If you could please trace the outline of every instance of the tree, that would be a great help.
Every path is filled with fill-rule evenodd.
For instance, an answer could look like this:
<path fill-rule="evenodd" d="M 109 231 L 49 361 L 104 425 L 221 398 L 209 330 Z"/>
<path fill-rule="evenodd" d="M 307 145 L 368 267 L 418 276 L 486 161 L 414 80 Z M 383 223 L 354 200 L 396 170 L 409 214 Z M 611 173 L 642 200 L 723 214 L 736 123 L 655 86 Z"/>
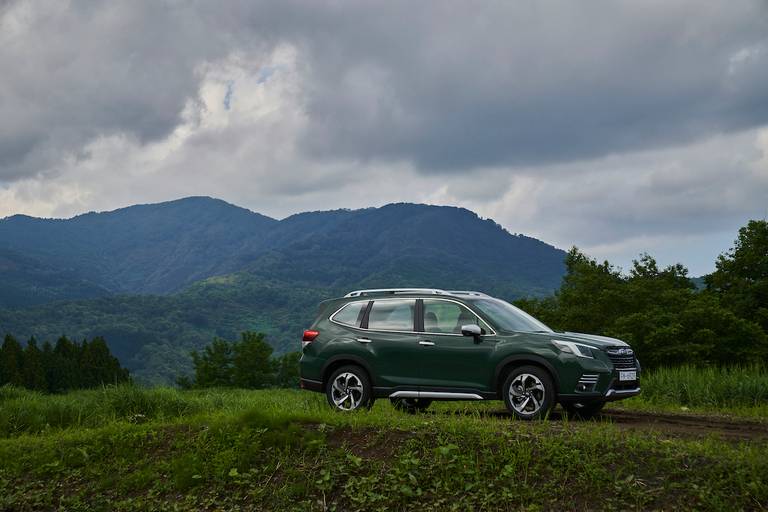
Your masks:
<path fill-rule="evenodd" d="M 277 359 L 277 371 L 275 381 L 276 386 L 283 388 L 295 388 L 299 386 L 299 360 L 301 356 L 301 352 L 292 352 L 283 355 Z"/>
<path fill-rule="evenodd" d="M 56 368 L 57 356 L 54 354 L 53 347 L 49 341 L 45 341 L 42 346 L 41 355 L 42 364 L 44 369 L 47 388 L 47 392 L 56 392 L 58 384 L 57 381 L 58 369 Z"/>
<path fill-rule="evenodd" d="M 720 295 L 722 303 L 731 309 L 740 317 L 757 322 L 768 333 L 768 220 L 750 220 L 747 225 L 741 228 L 732 248 L 717 258 L 716 271 L 705 278 L 708 290 Z"/>
<path fill-rule="evenodd" d="M 194 351 L 191 353 L 195 372 L 195 387 L 227 387 L 232 385 L 233 365 L 233 357 L 231 344 L 225 340 L 216 338 L 211 344 L 206 346 L 201 353 Z"/>
<path fill-rule="evenodd" d="M 582 332 L 603 332 L 612 320 L 627 310 L 627 298 L 622 289 L 623 280 L 619 269 L 615 268 L 607 261 L 600 263 L 588 257 L 573 246 L 566 256 L 566 275 L 560 290 L 556 295 L 559 303 L 559 324 L 571 330 Z"/>
<path fill-rule="evenodd" d="M 39 391 L 47 391 L 46 373 L 43 363 L 43 355 L 41 351 L 38 347 L 36 341 L 33 336 L 28 342 L 23 354 L 23 381 L 26 388 Z"/>
<path fill-rule="evenodd" d="M 7 333 L 4 339 L 3 345 L 0 349 L 0 385 L 5 384 L 11 384 L 17 386 L 23 386 L 24 382 L 22 370 L 23 360 L 23 354 L 22 347 L 14 337 Z"/>
<path fill-rule="evenodd" d="M 567 272 L 560 290 L 551 298 L 521 300 L 516 303 L 554 328 L 611 336 L 630 342 L 644 366 L 652 366 L 683 364 L 712 364 L 725 365 L 768 360 L 768 340 L 764 331 L 753 319 L 759 315 L 762 289 L 756 285 L 762 278 L 759 270 L 766 255 L 759 241 L 764 239 L 753 232 L 762 228 L 751 223 L 752 229 L 742 230 L 737 250 L 732 250 L 732 259 L 720 257 L 717 276 L 713 275 L 712 283 L 722 283 L 716 293 L 712 284 L 706 293 L 697 292 L 684 266 L 677 264 L 660 269 L 654 258 L 643 253 L 626 275 L 606 261 L 601 264 L 572 248 L 566 260 Z M 734 278 L 732 273 L 722 271 L 734 265 L 731 259 L 747 261 L 738 268 L 749 268 L 748 277 Z M 754 308 L 757 304 L 757 312 L 740 317 L 738 307 L 725 307 L 738 300 Z M 725 276 L 734 284 L 722 285 Z"/>
<path fill-rule="evenodd" d="M 273 348 L 266 342 L 264 333 L 246 332 L 241 333 L 240 341 L 232 342 L 217 338 L 201 352 L 191 352 L 195 372 L 194 379 L 184 376 L 177 378 L 177 384 L 184 389 L 199 387 L 235 387 L 257 389 L 273 386 L 298 387 L 298 367 L 299 353 L 290 353 L 278 358 L 272 358 Z"/>
<path fill-rule="evenodd" d="M 233 383 L 236 387 L 249 388 L 263 388 L 273 384 L 275 376 L 275 363 L 271 358 L 273 350 L 271 346 L 266 343 L 264 334 L 245 331 L 241 335 L 241 340 L 234 345 L 233 372 Z"/>
<path fill-rule="evenodd" d="M 84 340 L 79 351 L 79 362 L 80 378 L 82 387 L 93 387 L 106 384 L 111 384 L 128 381 L 129 377 L 128 371 L 120 367 L 119 361 L 111 354 L 105 340 L 101 337 L 96 337 L 90 342 Z"/>
<path fill-rule="evenodd" d="M 52 366 L 51 370 L 52 376 L 52 380 L 49 384 L 52 391 L 57 392 L 80 388 L 80 376 L 78 370 L 78 363 L 79 347 L 65 336 L 61 336 L 57 341 L 53 349 L 53 357 L 51 361 Z"/>

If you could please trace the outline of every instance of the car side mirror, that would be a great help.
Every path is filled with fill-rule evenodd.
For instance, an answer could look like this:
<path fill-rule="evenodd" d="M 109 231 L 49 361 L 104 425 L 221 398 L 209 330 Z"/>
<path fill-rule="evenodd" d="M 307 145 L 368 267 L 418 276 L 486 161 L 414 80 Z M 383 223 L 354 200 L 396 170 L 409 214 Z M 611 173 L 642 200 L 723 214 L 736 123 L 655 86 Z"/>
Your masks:
<path fill-rule="evenodd" d="M 482 335 L 482 329 L 478 325 L 472 324 L 468 324 L 461 327 L 461 332 L 463 336 L 471 336 L 475 339 L 476 343 Z"/>

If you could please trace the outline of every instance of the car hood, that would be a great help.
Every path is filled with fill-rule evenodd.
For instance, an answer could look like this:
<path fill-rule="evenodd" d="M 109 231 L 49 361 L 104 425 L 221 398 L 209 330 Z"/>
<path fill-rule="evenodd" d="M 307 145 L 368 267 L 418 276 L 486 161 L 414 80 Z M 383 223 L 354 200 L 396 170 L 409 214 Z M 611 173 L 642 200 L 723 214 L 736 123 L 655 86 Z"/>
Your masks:
<path fill-rule="evenodd" d="M 604 349 L 610 347 L 629 347 L 627 343 L 618 339 L 604 336 L 570 332 L 562 332 L 554 331 L 552 332 L 546 332 L 528 333 L 545 340 L 562 340 L 590 345 L 599 349 Z"/>
<path fill-rule="evenodd" d="M 603 349 L 609 347 L 614 347 L 619 346 L 626 347 L 630 346 L 625 342 L 615 338 L 603 336 L 579 333 L 567 332 L 556 332 L 552 334 L 552 339 L 564 339 L 568 341 L 581 342 Z"/>

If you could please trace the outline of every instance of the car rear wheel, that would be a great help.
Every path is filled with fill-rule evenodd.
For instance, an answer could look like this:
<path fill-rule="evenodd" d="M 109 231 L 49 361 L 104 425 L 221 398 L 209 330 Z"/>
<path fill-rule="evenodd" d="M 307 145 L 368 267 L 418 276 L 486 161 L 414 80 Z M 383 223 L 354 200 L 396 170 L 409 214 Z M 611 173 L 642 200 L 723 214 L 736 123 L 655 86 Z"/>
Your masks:
<path fill-rule="evenodd" d="M 571 403 L 563 403 L 562 406 L 568 416 L 573 418 L 582 419 L 591 419 L 600 413 L 606 402 L 598 401 L 599 402 Z"/>
<path fill-rule="evenodd" d="M 503 386 L 502 390 L 505 403 L 509 411 L 518 419 L 527 420 L 541 419 L 547 417 L 555 402 L 555 389 L 550 376 L 544 369 L 536 366 L 522 366 L 510 372 Z"/>
<path fill-rule="evenodd" d="M 422 398 L 392 398 L 391 401 L 392 405 L 398 410 L 410 413 L 414 413 L 422 411 L 429 407 L 433 400 Z"/>
<path fill-rule="evenodd" d="M 372 406 L 371 388 L 369 379 L 365 371 L 359 366 L 350 365 L 341 367 L 332 373 L 328 381 L 326 389 L 326 394 L 329 405 L 339 411 L 351 411 Z"/>

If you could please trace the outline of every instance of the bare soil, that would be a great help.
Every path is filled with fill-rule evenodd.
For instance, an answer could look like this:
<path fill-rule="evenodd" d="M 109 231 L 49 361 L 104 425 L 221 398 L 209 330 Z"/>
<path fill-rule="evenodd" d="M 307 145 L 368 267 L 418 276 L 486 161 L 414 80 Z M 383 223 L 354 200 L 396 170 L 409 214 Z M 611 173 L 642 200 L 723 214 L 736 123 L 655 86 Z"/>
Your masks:
<path fill-rule="evenodd" d="M 768 421 L 763 421 L 744 418 L 692 414 L 688 413 L 663 413 L 632 411 L 620 409 L 607 408 L 592 420 L 570 419 L 570 425 L 588 425 L 593 421 L 614 423 L 617 427 L 629 430 L 644 430 L 674 437 L 703 437 L 712 436 L 731 441 L 768 441 Z M 494 409 L 478 412 L 481 416 L 513 419 L 505 409 Z M 549 421 L 556 425 L 564 420 L 563 411 L 557 407 L 549 417 Z M 440 414 L 443 412 L 425 411 L 425 414 Z M 458 411 L 453 414 L 470 414 Z"/>
<path fill-rule="evenodd" d="M 630 411 L 613 409 L 605 409 L 598 420 L 609 421 L 621 428 L 632 429 L 641 429 L 658 432 L 675 436 L 684 436 L 705 437 L 711 435 L 734 441 L 768 440 L 768 423 L 748 419 L 730 418 L 689 414 L 657 413 Z"/>

